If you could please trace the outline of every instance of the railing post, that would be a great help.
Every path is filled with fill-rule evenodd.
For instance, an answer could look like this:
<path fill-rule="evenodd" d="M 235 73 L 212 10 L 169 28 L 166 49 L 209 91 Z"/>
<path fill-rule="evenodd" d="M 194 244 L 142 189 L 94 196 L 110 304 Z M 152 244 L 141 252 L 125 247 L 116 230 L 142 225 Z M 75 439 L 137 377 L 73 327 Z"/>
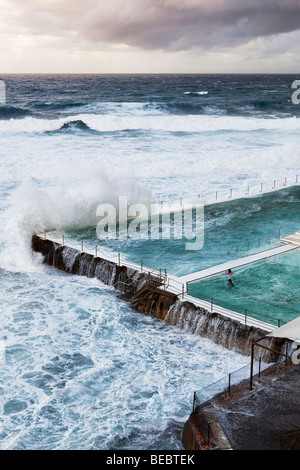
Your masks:
<path fill-rule="evenodd" d="M 97 244 L 95 247 L 95 255 L 97 258 L 98 253 Z"/>
<path fill-rule="evenodd" d="M 63 234 L 62 236 L 62 246 L 66 245 L 65 244 L 65 238 Z"/>
<path fill-rule="evenodd" d="M 81 250 L 83 253 L 83 241 L 81 241 Z"/>
<path fill-rule="evenodd" d="M 230 397 L 231 387 L 231 374 L 230 372 L 228 379 L 229 379 L 228 382 L 228 394 Z"/>
<path fill-rule="evenodd" d="M 283 185 L 285 187 L 287 184 L 287 177 L 285 177 L 285 180 L 283 181 L 285 181 Z"/>
<path fill-rule="evenodd" d="M 233 191 L 234 190 L 230 189 L 230 194 L 228 198 L 232 198 L 232 195 Z"/>
<path fill-rule="evenodd" d="M 183 283 L 182 286 L 182 299 L 184 299 L 185 287 Z"/>
<path fill-rule="evenodd" d="M 218 191 L 216 191 L 216 201 L 218 198 Z"/>
<path fill-rule="evenodd" d="M 260 379 L 261 376 L 261 365 L 262 359 L 260 356 L 259 361 L 259 374 L 258 375 Z"/>
<path fill-rule="evenodd" d="M 163 281 L 164 287 L 166 290 L 167 280 L 167 269 L 166 268 L 164 269 L 165 273 Z"/>
<path fill-rule="evenodd" d="M 296 179 L 295 183 L 298 183 L 298 175 L 296 175 Z"/>
<path fill-rule="evenodd" d="M 143 260 L 141 260 L 141 272 L 143 272 Z"/>
<path fill-rule="evenodd" d="M 120 253 L 118 253 L 118 263 L 119 267 L 121 263 L 120 260 Z"/>
<path fill-rule="evenodd" d="M 254 341 L 252 338 L 251 351 L 251 358 L 250 375 L 250 390 L 253 390 L 253 370 L 254 354 Z"/>
<path fill-rule="evenodd" d="M 261 187 L 260 192 L 264 191 L 263 190 L 263 183 L 261 183 Z"/>
<path fill-rule="evenodd" d="M 214 299 L 212 296 L 211 301 L 211 312 L 213 312 Z"/>
<path fill-rule="evenodd" d="M 46 229 L 44 229 L 44 238 L 46 241 L 46 233 L 47 235 Z"/>
<path fill-rule="evenodd" d="M 247 323 L 247 316 L 248 310 L 246 307 L 245 312 L 245 326 Z"/>

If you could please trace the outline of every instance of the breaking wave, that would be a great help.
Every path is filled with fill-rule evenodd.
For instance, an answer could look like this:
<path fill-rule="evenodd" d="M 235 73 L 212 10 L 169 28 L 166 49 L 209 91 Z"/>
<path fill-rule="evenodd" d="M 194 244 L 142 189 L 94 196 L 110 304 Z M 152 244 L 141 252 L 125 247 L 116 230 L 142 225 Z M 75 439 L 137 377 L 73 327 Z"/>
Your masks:
<path fill-rule="evenodd" d="M 299 127 L 299 119 L 295 117 L 271 119 L 259 118 L 236 117 L 234 116 L 190 115 L 183 118 L 179 115 L 171 115 L 159 113 L 159 118 L 157 113 L 145 114 L 131 114 L 130 116 L 121 114 L 106 114 L 102 115 L 94 114 L 82 114 L 56 119 L 40 119 L 32 117 L 26 117 L 23 119 L 13 119 L 4 121 L 0 121 L 0 133 L 40 133 L 51 132 L 73 127 L 74 130 L 91 130 L 101 132 L 115 132 L 127 130 L 141 130 L 157 132 L 194 132 L 238 131 L 247 132 L 264 130 L 277 131 L 298 131 Z"/>
<path fill-rule="evenodd" d="M 96 213 L 98 205 L 110 203 L 117 209 L 120 195 L 127 196 L 128 204 L 139 203 L 149 206 L 153 201 L 152 193 L 145 185 L 124 174 L 118 175 L 100 165 L 89 168 L 80 164 L 75 167 L 71 168 L 61 174 L 60 179 L 47 188 L 38 186 L 33 180 L 24 181 L 9 199 L 9 204 L 4 216 L 3 232 L 5 243 L 0 259 L 0 267 L 13 272 L 32 272 L 41 269 L 41 256 L 31 250 L 31 239 L 35 231 L 44 229 L 51 230 L 73 230 L 88 227 L 96 226 L 99 220 Z"/>

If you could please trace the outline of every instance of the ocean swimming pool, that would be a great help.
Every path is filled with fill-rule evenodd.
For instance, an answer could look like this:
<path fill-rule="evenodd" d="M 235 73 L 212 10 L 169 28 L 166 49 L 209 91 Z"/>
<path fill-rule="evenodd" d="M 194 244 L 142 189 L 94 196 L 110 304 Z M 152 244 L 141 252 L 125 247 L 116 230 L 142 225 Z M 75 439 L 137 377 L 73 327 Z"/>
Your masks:
<path fill-rule="evenodd" d="M 203 249 L 196 251 L 185 251 L 185 240 L 129 240 L 116 240 L 108 239 L 104 241 L 97 239 L 96 227 L 80 230 L 71 230 L 66 233 L 67 239 L 78 244 L 83 240 L 84 247 L 92 249 L 97 244 L 99 257 L 103 253 L 113 255 L 117 259 L 117 252 L 121 257 L 121 261 L 139 263 L 143 260 L 144 267 L 166 270 L 169 274 L 180 276 L 273 248 L 279 245 L 278 231 L 279 227 L 282 235 L 292 234 L 299 229 L 299 187 L 294 187 L 248 199 L 242 199 L 218 205 L 206 206 L 204 215 L 205 237 Z M 228 278 L 225 274 L 217 275 L 189 285 L 188 291 L 190 295 L 210 302 L 213 297 L 213 304 L 277 325 L 291 320 L 300 314 L 300 296 L 297 296 L 297 279 L 300 273 L 300 262 L 299 249 L 291 253 L 270 258 L 235 270 L 234 277 L 234 289 L 227 285 Z M 57 235 L 60 242 L 61 234 Z"/>
<path fill-rule="evenodd" d="M 112 203 L 119 194 L 135 195 L 141 184 L 145 194 L 166 202 L 199 193 L 205 196 L 216 191 L 243 191 L 262 182 L 282 181 L 285 176 L 294 181 L 299 171 L 300 108 L 290 103 L 292 76 L 103 76 L 7 76 L 8 106 L 0 108 L 1 172 L 0 185 L 0 235 L 1 317 L 0 352 L 5 353 L 4 361 L 0 361 L 0 449 L 182 449 L 182 428 L 191 411 L 193 392 L 214 382 L 249 362 L 249 358 L 220 347 L 213 342 L 136 312 L 93 279 L 80 278 L 46 267 L 31 249 L 31 232 L 37 224 L 57 231 L 78 242 L 82 240 L 89 246 L 100 245 L 93 224 L 98 204 Z M 121 254 L 123 259 L 138 262 L 143 259 L 144 265 L 167 268 L 169 273 L 182 275 L 226 261 L 228 248 L 273 233 L 283 224 L 282 235 L 288 235 L 299 229 L 297 206 L 299 189 L 286 189 L 277 193 L 211 207 L 207 210 L 205 224 L 205 245 L 199 252 L 187 252 L 182 241 L 128 241 L 109 240 L 103 243 L 104 250 Z M 185 94 L 193 91 L 208 91 L 207 95 Z M 247 250 L 241 250 L 238 255 L 248 254 Z"/>
<path fill-rule="evenodd" d="M 201 299 L 210 301 L 214 298 L 214 303 L 228 309 L 244 314 L 247 308 L 247 315 L 266 321 L 272 324 L 278 325 L 278 320 L 282 324 L 292 320 L 300 315 L 300 300 L 299 287 L 300 265 L 300 250 L 296 249 L 291 252 L 277 256 L 236 269 L 231 277 L 234 287 L 228 285 L 228 280 L 229 276 L 224 273 L 189 284 L 188 290 L 191 295 Z"/>
<path fill-rule="evenodd" d="M 128 239 L 124 240 L 114 239 L 98 240 L 95 226 L 78 230 L 69 230 L 64 234 L 68 240 L 79 245 L 82 240 L 87 247 L 93 250 L 95 245 L 106 253 L 115 254 L 120 253 L 122 260 L 139 264 L 143 260 L 144 265 L 156 269 L 161 268 L 174 275 L 181 276 L 204 269 L 238 258 L 274 247 L 278 245 L 278 231 L 280 227 L 282 235 L 290 235 L 299 229 L 299 217 L 300 187 L 294 187 L 248 199 L 242 199 L 218 205 L 206 206 L 204 213 L 204 247 L 200 250 L 194 251 L 185 249 L 186 239 L 176 240 L 172 239 L 160 240 L 143 239 L 139 240 Z M 58 232 L 57 237 L 61 243 L 62 233 Z M 238 250 L 234 247 L 242 243 Z M 249 249 L 247 243 L 251 241 Z"/>

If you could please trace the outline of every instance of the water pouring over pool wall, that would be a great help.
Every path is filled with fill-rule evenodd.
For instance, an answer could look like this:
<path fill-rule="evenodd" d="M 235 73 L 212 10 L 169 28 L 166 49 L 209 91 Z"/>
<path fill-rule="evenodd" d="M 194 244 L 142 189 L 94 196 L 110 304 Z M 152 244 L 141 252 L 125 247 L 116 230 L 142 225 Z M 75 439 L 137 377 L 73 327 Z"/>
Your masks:
<path fill-rule="evenodd" d="M 33 250 L 43 255 L 44 263 L 71 274 L 96 278 L 112 289 L 118 283 L 125 283 L 131 279 L 136 292 L 142 293 L 134 299 L 129 298 L 134 309 L 142 313 L 152 315 L 172 325 L 179 327 L 189 333 L 212 339 L 216 343 L 245 355 L 249 355 L 252 341 L 264 337 L 267 332 L 258 328 L 237 321 L 207 310 L 158 288 L 146 288 L 149 277 L 147 273 L 125 266 L 121 266 L 111 261 L 82 252 L 70 247 L 59 244 L 47 239 L 43 239 L 35 235 L 32 239 Z M 271 338 L 266 341 L 272 350 L 286 350 L 286 340 Z M 274 359 L 267 351 L 262 359 L 267 362 Z"/>

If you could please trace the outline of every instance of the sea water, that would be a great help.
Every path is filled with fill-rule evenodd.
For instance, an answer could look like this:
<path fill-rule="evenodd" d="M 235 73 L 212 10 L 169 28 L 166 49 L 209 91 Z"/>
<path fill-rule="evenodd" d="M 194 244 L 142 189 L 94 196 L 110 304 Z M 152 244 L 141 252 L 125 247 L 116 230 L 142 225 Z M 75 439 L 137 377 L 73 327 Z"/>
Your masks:
<path fill-rule="evenodd" d="M 258 186 L 263 181 L 294 179 L 299 170 L 299 108 L 291 102 L 293 75 L 217 75 L 1 76 L 6 85 L 6 105 L 0 107 L 0 152 L 1 162 L 0 185 L 0 274 L 1 280 L 0 303 L 0 448 L 5 449 L 180 449 L 183 424 L 191 411 L 193 392 L 248 363 L 249 359 L 146 315 L 135 312 L 98 281 L 65 274 L 43 265 L 41 257 L 31 251 L 31 236 L 36 226 L 62 231 L 95 243 L 96 207 L 103 203 L 115 203 L 120 195 L 126 195 L 131 202 L 171 201 L 187 196 Z M 230 246 L 245 240 L 249 236 L 271 234 L 284 219 L 287 233 L 296 227 L 296 208 L 299 195 L 296 190 L 286 190 L 272 200 L 266 198 L 212 209 L 206 214 L 207 238 L 202 253 L 186 255 L 183 244 L 165 243 L 154 250 L 148 243 L 130 241 L 121 247 L 124 255 L 136 261 L 143 256 L 150 264 L 162 264 L 176 274 L 185 273 L 220 261 Z M 113 251 L 121 249 L 117 241 L 106 246 Z M 270 214 L 261 219 L 258 214 Z"/>

